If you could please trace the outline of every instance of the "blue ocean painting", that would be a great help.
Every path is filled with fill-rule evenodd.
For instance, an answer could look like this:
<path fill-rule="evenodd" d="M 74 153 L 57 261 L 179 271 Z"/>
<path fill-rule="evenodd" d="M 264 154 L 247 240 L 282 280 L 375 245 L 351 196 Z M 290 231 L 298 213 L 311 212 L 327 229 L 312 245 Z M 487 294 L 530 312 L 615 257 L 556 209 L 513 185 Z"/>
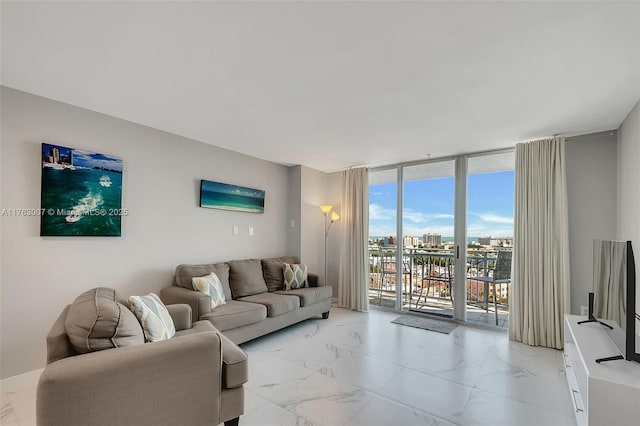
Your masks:
<path fill-rule="evenodd" d="M 122 180 L 123 164 L 121 159 L 104 155 L 51 144 L 42 143 L 41 216 L 40 236 L 121 236 L 122 198 Z"/>
<path fill-rule="evenodd" d="M 265 191 L 263 190 L 255 189 L 234 185 L 204 180 L 201 180 L 200 203 L 200 207 L 256 213 L 264 213 Z"/>

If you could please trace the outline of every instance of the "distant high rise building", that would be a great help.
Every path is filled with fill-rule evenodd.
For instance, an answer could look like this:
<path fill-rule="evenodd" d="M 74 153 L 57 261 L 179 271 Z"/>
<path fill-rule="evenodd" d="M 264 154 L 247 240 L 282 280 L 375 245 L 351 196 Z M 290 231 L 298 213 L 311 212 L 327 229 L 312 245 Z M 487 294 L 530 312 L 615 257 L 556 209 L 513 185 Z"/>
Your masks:
<path fill-rule="evenodd" d="M 50 155 L 53 159 L 53 162 L 56 163 L 60 163 L 60 153 L 58 148 L 52 147 L 50 151 Z"/>
<path fill-rule="evenodd" d="M 438 246 L 442 244 L 442 235 L 440 234 L 433 233 L 429 233 L 427 234 L 423 234 L 423 242 L 425 245 L 433 247 L 434 246 Z"/>
<path fill-rule="evenodd" d="M 410 247 L 408 248 L 414 247 L 418 247 L 420 243 L 421 242 L 419 237 L 409 236 L 404 236 L 403 239 L 403 247 Z"/>

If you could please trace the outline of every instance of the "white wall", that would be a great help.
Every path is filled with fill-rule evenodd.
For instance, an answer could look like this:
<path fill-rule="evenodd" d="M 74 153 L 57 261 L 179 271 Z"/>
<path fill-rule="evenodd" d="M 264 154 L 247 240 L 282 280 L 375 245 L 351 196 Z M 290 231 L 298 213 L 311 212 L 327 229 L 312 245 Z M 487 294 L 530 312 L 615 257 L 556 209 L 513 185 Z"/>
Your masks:
<path fill-rule="evenodd" d="M 277 256 L 287 254 L 290 212 L 288 199 L 289 171 L 286 167 L 107 116 L 6 88 L 1 88 L 1 208 L 40 208 L 40 151 L 42 141 L 116 156 L 124 160 L 123 205 L 131 214 L 123 219 L 122 237 L 40 237 L 38 217 L 1 217 L 1 353 L 0 374 L 2 378 L 40 368 L 45 364 L 45 335 L 62 308 L 83 291 L 101 285 L 115 288 L 121 297 L 155 291 L 171 284 L 176 264 L 222 261 L 237 258 Z M 253 214 L 198 208 L 200 178 L 253 187 L 266 190 L 265 214 Z M 232 225 L 240 226 L 240 236 L 232 236 Z M 255 227 L 255 236 L 248 237 L 249 225 Z"/>
<path fill-rule="evenodd" d="M 594 239 L 615 239 L 616 230 L 617 186 L 617 144 L 615 131 L 610 131 L 567 138 L 566 147 L 566 165 L 568 198 L 571 281 L 571 313 L 580 315 L 580 306 L 588 306 L 588 294 L 593 289 L 592 250 Z"/>
<path fill-rule="evenodd" d="M 302 262 L 308 265 L 310 272 L 318 274 L 321 282 L 325 282 L 324 271 L 324 218 L 319 206 L 325 204 L 330 204 L 334 206 L 333 210 L 340 215 L 341 191 L 341 173 L 328 174 L 303 166 L 292 166 L 289 171 L 290 181 L 290 219 L 295 219 L 295 227 L 290 229 L 288 245 L 290 249 L 288 253 L 299 256 Z M 327 242 L 327 283 L 333 287 L 333 297 L 337 296 L 338 287 L 339 245 L 340 227 L 343 220 L 339 220 L 330 227 Z"/>
<path fill-rule="evenodd" d="M 301 213 L 301 248 L 300 257 L 303 262 L 308 265 L 310 271 L 317 273 L 320 277 L 322 283 L 325 283 L 324 270 L 324 218 L 319 206 L 328 203 L 326 197 L 326 184 L 327 174 L 304 166 L 300 166 L 301 172 L 301 201 L 300 205 Z"/>
<path fill-rule="evenodd" d="M 301 199 L 301 193 L 302 175 L 301 166 L 294 166 L 289 168 L 289 195 L 288 193 L 289 201 L 288 233 L 287 248 L 287 253 L 288 255 L 300 257 L 301 251 Z"/>
<path fill-rule="evenodd" d="M 633 246 L 636 262 L 636 275 L 639 276 L 640 266 L 640 102 L 638 102 L 623 122 L 618 131 L 618 203 L 617 207 L 618 217 L 617 238 L 623 240 L 631 240 Z"/>
<path fill-rule="evenodd" d="M 333 205 L 336 212 L 341 215 L 341 219 L 335 223 L 330 231 L 328 239 L 328 282 L 333 288 L 333 297 L 337 298 L 338 294 L 339 280 L 340 248 L 340 236 L 342 228 L 345 222 L 342 213 L 341 205 L 342 201 L 342 172 L 328 174 L 327 181 L 327 202 Z"/>

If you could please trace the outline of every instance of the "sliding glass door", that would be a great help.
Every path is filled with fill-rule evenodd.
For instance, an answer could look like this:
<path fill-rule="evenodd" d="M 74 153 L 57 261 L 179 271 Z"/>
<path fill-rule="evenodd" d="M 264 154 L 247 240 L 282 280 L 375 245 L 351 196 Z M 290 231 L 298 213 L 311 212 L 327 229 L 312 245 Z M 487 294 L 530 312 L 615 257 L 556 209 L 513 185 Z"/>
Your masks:
<path fill-rule="evenodd" d="M 509 285 L 492 283 L 498 250 L 510 250 L 513 242 L 513 150 L 487 154 L 467 155 L 421 163 L 403 164 L 381 169 L 375 169 L 370 172 L 370 234 L 369 243 L 370 281 L 370 304 L 401 310 L 489 324 L 495 319 L 499 326 L 505 326 L 508 309 Z"/>
<path fill-rule="evenodd" d="M 403 300 L 402 309 L 428 313 L 453 318 L 454 314 L 454 261 L 455 175 L 455 160 L 441 161 L 403 167 L 402 252 L 402 282 Z"/>

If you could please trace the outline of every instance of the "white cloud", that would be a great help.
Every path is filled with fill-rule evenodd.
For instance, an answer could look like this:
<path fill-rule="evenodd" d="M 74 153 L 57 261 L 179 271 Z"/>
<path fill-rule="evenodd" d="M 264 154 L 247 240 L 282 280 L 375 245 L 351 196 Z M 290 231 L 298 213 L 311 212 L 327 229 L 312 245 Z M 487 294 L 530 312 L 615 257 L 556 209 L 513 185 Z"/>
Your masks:
<path fill-rule="evenodd" d="M 372 224 L 369 229 L 369 235 L 378 237 L 383 236 L 394 236 L 396 233 L 395 226 L 390 224 Z"/>
<path fill-rule="evenodd" d="M 513 217 L 500 216 L 496 214 L 490 213 L 477 213 L 471 212 L 468 214 L 478 217 L 481 221 L 485 222 L 503 224 L 509 224 L 513 225 L 514 221 Z"/>
<path fill-rule="evenodd" d="M 385 220 L 392 219 L 396 217 L 396 210 L 392 209 L 385 208 L 378 204 L 369 204 L 369 220 Z"/>
<path fill-rule="evenodd" d="M 450 214 L 442 214 L 444 213 L 437 214 L 425 213 L 417 212 L 411 209 L 404 209 L 403 214 L 403 218 L 406 220 L 417 224 L 429 222 L 430 220 L 447 219 L 454 219 L 454 215 Z"/>
<path fill-rule="evenodd" d="M 426 215 L 430 218 L 435 219 L 454 219 L 454 215 L 452 214 L 430 214 L 432 215 Z"/>
<path fill-rule="evenodd" d="M 411 209 L 404 209 L 403 212 L 403 219 L 414 223 L 424 223 L 428 221 L 428 215 L 418 212 L 415 211 Z"/>

